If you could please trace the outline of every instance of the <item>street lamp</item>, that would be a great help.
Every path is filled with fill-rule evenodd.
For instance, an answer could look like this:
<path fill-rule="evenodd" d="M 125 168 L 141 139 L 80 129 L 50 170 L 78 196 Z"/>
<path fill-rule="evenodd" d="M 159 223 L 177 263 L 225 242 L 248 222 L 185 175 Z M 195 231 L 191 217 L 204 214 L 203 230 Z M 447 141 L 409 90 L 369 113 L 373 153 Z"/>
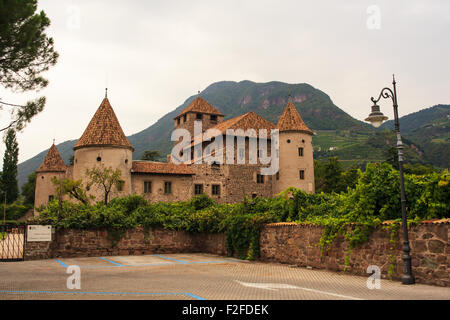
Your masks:
<path fill-rule="evenodd" d="M 399 165 L 401 192 L 402 225 L 403 233 L 403 257 L 402 257 L 404 266 L 403 268 L 402 283 L 406 285 L 414 284 L 415 280 L 412 274 L 410 251 L 408 236 L 407 218 L 406 211 L 406 202 L 403 171 L 403 146 L 400 132 L 397 97 L 395 77 L 393 75 L 393 90 L 387 87 L 382 89 L 378 99 L 371 98 L 371 100 L 374 104 L 372 107 L 372 112 L 365 121 L 371 122 L 374 127 L 379 127 L 388 117 L 384 116 L 377 104 L 380 100 L 382 98 L 386 99 L 391 98 L 393 102 L 395 131 L 397 135 L 397 144 Z"/>

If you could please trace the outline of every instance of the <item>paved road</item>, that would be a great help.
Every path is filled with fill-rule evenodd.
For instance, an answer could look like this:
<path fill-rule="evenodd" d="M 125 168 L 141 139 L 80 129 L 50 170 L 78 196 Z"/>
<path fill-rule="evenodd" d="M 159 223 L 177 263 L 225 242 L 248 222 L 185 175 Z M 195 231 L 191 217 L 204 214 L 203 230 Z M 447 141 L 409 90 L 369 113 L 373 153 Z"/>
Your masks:
<path fill-rule="evenodd" d="M 397 282 L 381 280 L 381 289 L 369 290 L 366 285 L 367 278 L 317 270 L 312 270 L 277 264 L 257 262 L 248 262 L 226 257 L 202 254 L 168 254 L 158 255 L 84 258 L 0 263 L 0 299 L 164 299 L 190 300 L 203 299 L 209 300 L 236 299 L 292 300 L 329 299 L 349 300 L 364 299 L 450 299 L 450 288 L 421 285 L 404 286 Z M 66 273 L 68 266 L 80 265 L 81 275 L 81 290 L 72 290 L 67 288 L 67 280 L 70 275 Z"/>

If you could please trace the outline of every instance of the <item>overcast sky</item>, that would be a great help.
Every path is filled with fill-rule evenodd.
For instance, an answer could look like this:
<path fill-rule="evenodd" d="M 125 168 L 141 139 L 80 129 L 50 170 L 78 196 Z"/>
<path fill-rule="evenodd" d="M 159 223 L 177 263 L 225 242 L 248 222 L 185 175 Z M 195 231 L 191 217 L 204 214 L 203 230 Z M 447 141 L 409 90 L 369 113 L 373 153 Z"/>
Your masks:
<path fill-rule="evenodd" d="M 60 57 L 58 64 L 48 72 L 49 86 L 38 94 L 13 94 L 0 88 L 0 95 L 6 102 L 23 103 L 29 98 L 45 95 L 48 101 L 45 109 L 18 136 L 21 162 L 49 147 L 55 137 L 57 143 L 80 137 L 104 96 L 104 87 L 108 87 L 110 101 L 127 136 L 141 131 L 184 102 L 186 98 L 214 82 L 225 80 L 265 82 L 276 80 L 291 83 L 308 83 L 330 95 L 335 104 L 357 119 L 363 120 L 370 112 L 370 97 L 378 94 L 383 87 L 391 84 L 392 73 L 396 74 L 398 85 L 399 113 L 403 115 L 441 103 L 450 103 L 450 0 L 425 0 L 383 1 L 379 0 L 253 1 L 199 1 L 39 0 L 40 8 L 46 12 L 53 23 L 47 32 L 54 38 Z M 382 111 L 392 119 L 392 106 L 386 100 L 382 105 Z M 0 123 L 9 123 L 4 110 L 0 119 Z M 3 143 L 0 151 L 3 156 Z"/>

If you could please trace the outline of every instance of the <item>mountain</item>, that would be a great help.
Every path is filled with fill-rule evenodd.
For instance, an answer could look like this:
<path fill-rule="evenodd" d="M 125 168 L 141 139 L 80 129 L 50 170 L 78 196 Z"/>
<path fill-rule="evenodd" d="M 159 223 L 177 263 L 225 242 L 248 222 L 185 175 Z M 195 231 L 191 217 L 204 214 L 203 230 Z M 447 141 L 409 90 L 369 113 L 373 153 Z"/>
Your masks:
<path fill-rule="evenodd" d="M 327 94 L 307 84 L 290 84 L 279 82 L 257 83 L 249 81 L 234 82 L 230 81 L 222 81 L 210 85 L 201 93 L 202 97 L 214 106 L 225 115 L 227 119 L 253 111 L 270 121 L 276 124 L 288 101 L 289 94 L 298 110 L 309 128 L 316 132 L 313 141 L 316 158 L 338 155 L 347 164 L 363 164 L 370 161 L 383 159 L 383 150 L 373 140 L 379 139 L 384 144 L 382 148 L 387 148 L 391 143 L 386 137 L 378 136 L 375 129 L 368 124 L 353 118 L 335 105 Z M 196 98 L 196 95 L 188 98 L 183 104 L 164 116 L 151 126 L 144 130 L 128 137 L 129 141 L 134 147 L 133 159 L 140 159 L 146 150 L 159 150 L 162 155 L 162 161 L 171 151 L 172 144 L 170 137 L 174 124 L 173 119 Z M 47 150 L 18 165 L 19 174 L 18 178 L 20 187 L 26 180 L 28 175 L 39 167 L 47 152 Z M 63 142 L 57 146 L 63 159 L 68 163 L 73 153 L 72 149 L 76 140 Z M 420 151 L 416 150 L 411 155 L 417 155 L 417 161 L 422 162 Z M 80 123 L 80 126 L 85 127 L 88 123 Z"/>
<path fill-rule="evenodd" d="M 424 160 L 440 167 L 449 168 L 450 162 L 450 105 L 444 105 L 440 104 L 402 117 L 399 119 L 401 134 L 414 142 L 418 148 L 422 150 L 424 154 Z M 393 129 L 394 125 L 392 120 L 382 125 L 380 129 Z"/>

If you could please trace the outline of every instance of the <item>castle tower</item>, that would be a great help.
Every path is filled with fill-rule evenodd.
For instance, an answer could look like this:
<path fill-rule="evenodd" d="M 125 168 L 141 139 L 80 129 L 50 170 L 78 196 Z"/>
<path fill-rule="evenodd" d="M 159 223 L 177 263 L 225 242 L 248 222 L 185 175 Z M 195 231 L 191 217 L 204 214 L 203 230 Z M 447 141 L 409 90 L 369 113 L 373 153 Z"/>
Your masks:
<path fill-rule="evenodd" d="M 273 189 L 274 195 L 290 187 L 295 187 L 310 193 L 314 193 L 315 188 L 314 179 L 314 168 L 312 138 L 313 132 L 307 127 L 291 101 L 289 101 L 277 125 L 277 129 L 279 129 L 279 171 L 274 178 Z"/>
<path fill-rule="evenodd" d="M 224 115 L 206 101 L 198 94 L 198 97 L 176 117 L 174 119 L 174 128 L 176 129 L 180 128 L 188 130 L 191 134 L 191 138 L 194 138 L 194 125 L 195 121 L 202 121 L 202 130 L 203 132 L 210 128 L 215 126 L 220 123 L 224 121 Z M 174 142 L 175 146 L 178 142 Z"/>
<path fill-rule="evenodd" d="M 35 203 L 35 207 L 39 207 L 46 204 L 54 198 L 58 197 L 54 185 L 51 180 L 55 176 L 57 179 L 64 178 L 66 174 L 67 168 L 56 147 L 54 143 L 49 150 L 43 162 L 36 172 Z"/>
<path fill-rule="evenodd" d="M 83 134 L 74 147 L 74 158 L 73 179 L 76 180 L 82 179 L 84 186 L 90 181 L 86 176 L 86 169 L 102 166 L 120 170 L 122 174 L 122 178 L 123 184 L 118 196 L 122 196 L 130 194 L 132 189 L 131 182 L 132 154 L 134 150 L 123 131 L 112 107 L 107 97 L 105 97 Z M 94 190 L 89 190 L 88 194 L 95 196 L 97 200 L 102 200 L 103 194 L 101 190 L 98 189 Z"/>

